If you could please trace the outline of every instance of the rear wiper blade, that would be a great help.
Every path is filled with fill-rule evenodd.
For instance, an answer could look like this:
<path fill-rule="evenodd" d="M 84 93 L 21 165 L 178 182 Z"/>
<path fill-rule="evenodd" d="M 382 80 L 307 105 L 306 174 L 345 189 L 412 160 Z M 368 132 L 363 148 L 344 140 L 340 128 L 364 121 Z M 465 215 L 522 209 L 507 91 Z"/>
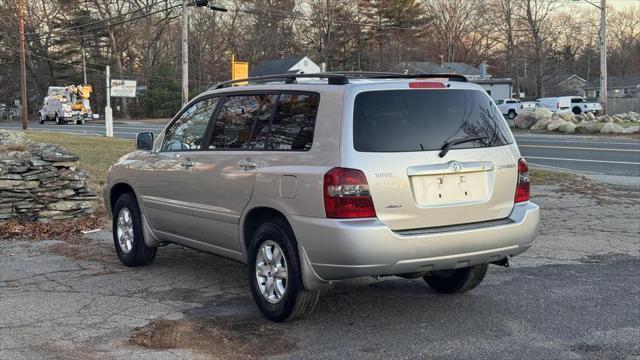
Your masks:
<path fill-rule="evenodd" d="M 449 151 L 453 146 L 465 143 L 481 140 L 489 139 L 489 137 L 483 136 L 472 136 L 468 137 L 451 140 L 444 143 L 439 154 L 439 157 L 444 157 Z"/>

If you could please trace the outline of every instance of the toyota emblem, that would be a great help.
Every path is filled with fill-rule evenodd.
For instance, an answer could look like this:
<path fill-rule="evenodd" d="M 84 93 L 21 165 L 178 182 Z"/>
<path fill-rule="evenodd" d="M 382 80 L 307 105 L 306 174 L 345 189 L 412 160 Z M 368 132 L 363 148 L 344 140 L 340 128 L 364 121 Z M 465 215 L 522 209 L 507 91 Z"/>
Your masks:
<path fill-rule="evenodd" d="M 463 167 L 461 163 L 457 161 L 451 161 L 449 165 L 449 169 L 453 172 L 459 172 L 461 171 Z"/>

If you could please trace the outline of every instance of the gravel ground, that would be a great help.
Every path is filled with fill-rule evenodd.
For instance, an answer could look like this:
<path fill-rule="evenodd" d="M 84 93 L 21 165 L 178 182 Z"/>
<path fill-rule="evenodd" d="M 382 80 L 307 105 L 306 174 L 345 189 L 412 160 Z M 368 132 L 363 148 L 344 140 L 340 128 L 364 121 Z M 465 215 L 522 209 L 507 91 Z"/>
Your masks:
<path fill-rule="evenodd" d="M 423 281 L 396 278 L 360 279 L 342 282 L 323 293 L 317 310 L 309 319 L 279 325 L 263 319 L 252 300 L 242 264 L 175 246 L 161 248 L 152 267 L 128 269 L 116 259 L 109 233 L 103 231 L 81 241 L 0 241 L 0 359 L 90 359 L 271 358 L 286 359 L 309 358 L 416 358 L 571 359 L 640 359 L 640 194 L 638 189 L 591 184 L 580 186 L 534 186 L 535 200 L 542 207 L 542 227 L 533 249 L 512 260 L 510 269 L 492 267 L 482 285 L 465 295 L 444 296 L 432 292 Z"/>

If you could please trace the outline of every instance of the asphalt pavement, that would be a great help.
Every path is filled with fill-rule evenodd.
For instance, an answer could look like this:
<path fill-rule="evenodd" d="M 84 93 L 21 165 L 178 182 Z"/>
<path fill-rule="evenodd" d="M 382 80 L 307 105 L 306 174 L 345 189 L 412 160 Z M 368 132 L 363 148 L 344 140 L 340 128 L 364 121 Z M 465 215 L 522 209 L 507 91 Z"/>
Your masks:
<path fill-rule="evenodd" d="M 553 134 L 529 134 L 516 133 L 515 137 L 522 154 L 532 166 L 597 176 L 602 175 L 618 177 L 629 177 L 640 178 L 640 139 L 636 138 L 607 136 L 588 136 Z M 119 138 L 134 139 L 137 133 L 145 131 L 150 131 L 158 135 L 164 128 L 167 122 L 117 121 L 114 125 L 114 136 Z M 31 122 L 30 129 L 38 131 L 48 131 L 72 133 L 80 135 L 104 135 L 105 129 L 103 123 L 92 123 L 84 125 L 56 125 L 52 123 L 41 125 L 36 122 Z M 6 122 L 0 122 L 0 128 L 20 129 L 22 125 L 18 122 Z"/>
<path fill-rule="evenodd" d="M 436 294 L 422 279 L 407 280 L 395 277 L 365 278 L 345 281 L 323 291 L 316 311 L 306 319 L 277 325 L 263 318 L 250 295 L 245 265 L 174 245 L 160 248 L 152 266 L 128 268 L 118 262 L 110 232 L 106 230 L 75 241 L 0 241 L 0 359 L 416 359 L 637 359 L 640 354 L 640 233 L 638 192 L 612 186 L 607 192 L 574 193 L 560 186 L 533 186 L 534 201 L 542 207 L 540 233 L 530 250 L 512 259 L 510 268 L 492 266 L 482 284 L 468 293 L 455 295 Z"/>

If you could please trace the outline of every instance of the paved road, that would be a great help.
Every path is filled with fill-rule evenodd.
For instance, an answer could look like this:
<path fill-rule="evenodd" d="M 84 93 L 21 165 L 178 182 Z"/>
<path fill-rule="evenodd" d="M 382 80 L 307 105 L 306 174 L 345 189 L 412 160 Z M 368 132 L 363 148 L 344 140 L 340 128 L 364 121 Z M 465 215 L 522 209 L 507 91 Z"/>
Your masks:
<path fill-rule="evenodd" d="M 575 170 L 590 174 L 640 177 L 640 139 L 624 139 L 613 137 L 597 137 L 554 135 L 525 134 L 516 136 L 517 141 L 523 155 L 530 164 L 563 170 Z"/>
<path fill-rule="evenodd" d="M 108 231 L 70 242 L 0 241 L 0 359 L 241 359 L 245 358 L 302 359 L 637 359 L 640 354 L 640 224 L 637 220 L 640 213 L 639 193 L 615 188 L 605 194 L 585 195 L 547 186 L 534 188 L 535 200 L 542 207 L 540 234 L 530 251 L 513 258 L 509 269 L 492 266 L 482 285 L 467 294 L 447 296 L 434 293 L 421 279 L 411 280 L 389 277 L 378 280 L 367 278 L 342 282 L 322 292 L 317 310 L 306 320 L 274 325 L 261 316 L 249 292 L 243 264 L 172 245 L 159 249 L 155 262 L 149 267 L 127 268 L 119 263 Z"/>
<path fill-rule="evenodd" d="M 586 174 L 624 176 L 629 177 L 640 177 L 640 140 L 609 137 L 528 134 L 516 134 L 516 139 L 525 158 L 533 165 L 553 169 L 582 172 Z M 96 123 L 85 125 L 64 125 L 60 126 L 49 123 L 42 125 L 32 122 L 31 129 L 36 130 L 57 131 L 81 134 L 104 135 L 104 125 Z M 137 133 L 142 131 L 161 132 L 165 124 L 159 123 L 147 123 L 133 121 L 125 123 L 115 123 L 114 128 L 115 137 L 134 139 Z M 0 122 L 0 127 L 11 128 L 20 128 L 20 124 L 16 122 Z"/>

